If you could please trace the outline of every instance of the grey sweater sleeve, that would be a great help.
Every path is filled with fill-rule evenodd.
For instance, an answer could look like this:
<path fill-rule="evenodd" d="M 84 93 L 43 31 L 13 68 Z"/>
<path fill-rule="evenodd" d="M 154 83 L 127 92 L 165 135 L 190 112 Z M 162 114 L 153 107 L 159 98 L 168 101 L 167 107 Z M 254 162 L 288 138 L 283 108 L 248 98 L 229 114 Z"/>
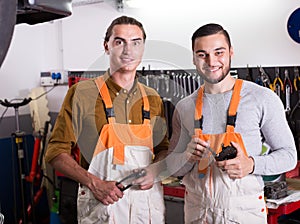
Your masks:
<path fill-rule="evenodd" d="M 256 102 L 261 105 L 261 118 L 260 129 L 262 134 L 265 139 L 265 142 L 269 145 L 271 149 L 269 154 L 263 156 L 261 155 L 252 155 L 255 163 L 255 168 L 253 173 L 259 175 L 271 175 L 283 173 L 293 169 L 296 165 L 297 161 L 297 153 L 292 133 L 288 125 L 285 114 L 284 108 L 282 102 L 278 96 L 268 89 L 264 93 L 264 97 L 257 98 L 255 99 L 263 102 Z"/>
<path fill-rule="evenodd" d="M 188 143 L 191 141 L 191 138 L 194 133 L 194 120 L 195 100 L 196 94 L 194 93 L 188 97 L 178 102 L 172 118 L 172 135 L 168 152 L 167 160 L 167 164 L 170 175 L 177 176 L 183 176 L 191 170 L 194 166 L 196 162 L 189 162 L 187 159 L 185 151 L 186 151 Z"/>

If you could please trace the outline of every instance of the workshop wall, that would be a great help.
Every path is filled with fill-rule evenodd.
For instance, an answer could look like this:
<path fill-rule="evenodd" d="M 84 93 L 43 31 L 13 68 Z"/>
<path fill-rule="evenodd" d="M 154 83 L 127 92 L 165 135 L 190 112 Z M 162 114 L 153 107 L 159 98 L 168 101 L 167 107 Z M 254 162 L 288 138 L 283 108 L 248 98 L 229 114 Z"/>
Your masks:
<path fill-rule="evenodd" d="M 186 1 L 172 0 L 166 0 L 162 1 L 154 0 L 150 4 L 146 2 L 137 8 L 129 8 L 125 5 L 122 11 L 117 10 L 112 0 L 106 0 L 102 3 L 74 7 L 72 16 L 59 20 L 31 26 L 24 24 L 16 25 L 10 48 L 0 70 L 0 77 L 2 77 L 0 92 L 0 99 L 11 99 L 27 97 L 31 89 L 40 86 L 40 72 L 56 69 L 63 70 L 105 70 L 108 65 L 108 58 L 104 54 L 102 43 L 106 28 L 114 18 L 123 14 L 133 16 L 142 21 L 145 27 L 148 36 L 144 60 L 140 67 L 155 69 L 169 68 L 176 69 L 181 68 L 188 69 L 193 68 L 190 47 L 191 43 L 190 38 L 195 29 L 208 22 L 214 22 L 222 24 L 231 34 L 235 53 L 232 63 L 233 67 L 244 67 L 248 64 L 253 67 L 258 65 L 267 66 L 288 66 L 299 65 L 300 51 L 300 45 L 296 43 L 288 36 L 286 25 L 288 17 L 299 5 L 299 0 L 279 0 L 275 2 L 271 0 L 260 1 L 258 0 L 246 1 L 230 0 L 226 1 L 218 0 L 206 1 L 190 0 Z M 47 95 L 50 112 L 54 113 L 58 112 L 68 87 L 66 85 L 57 87 Z M 6 131 L 3 120 L 14 116 L 14 111 L 11 107 L 5 114 L 0 126 L 0 137 L 4 135 L 10 135 L 10 131 Z M 30 119 L 29 112 L 29 105 L 20 108 L 20 115 L 27 115 L 26 119 Z M 3 114 L 6 108 L 0 106 L 0 114 Z"/>

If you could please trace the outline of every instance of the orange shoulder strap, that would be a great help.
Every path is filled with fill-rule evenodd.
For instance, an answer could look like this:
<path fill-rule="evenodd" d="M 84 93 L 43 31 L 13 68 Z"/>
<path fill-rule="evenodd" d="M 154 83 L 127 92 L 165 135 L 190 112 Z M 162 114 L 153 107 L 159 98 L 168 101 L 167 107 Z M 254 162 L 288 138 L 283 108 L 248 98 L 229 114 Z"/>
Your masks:
<path fill-rule="evenodd" d="M 199 88 L 198 92 L 198 96 L 196 101 L 195 110 L 194 122 L 195 130 L 195 135 L 198 136 L 201 134 L 202 134 L 202 113 L 203 101 L 204 85 L 203 85 Z"/>
<path fill-rule="evenodd" d="M 150 107 L 149 101 L 144 88 L 142 85 L 143 84 L 138 83 L 138 85 L 142 95 L 143 105 L 143 113 L 148 113 L 149 113 L 148 119 L 144 119 L 144 123 L 146 124 L 150 124 Z M 144 114 L 143 115 L 144 118 Z"/>
<path fill-rule="evenodd" d="M 229 117 L 233 117 L 236 116 L 238 107 L 240 100 L 240 94 L 242 86 L 243 80 L 239 79 L 237 79 L 234 86 L 232 97 L 230 103 L 229 109 L 228 111 L 227 126 L 226 131 L 229 132 L 233 132 L 234 130 L 234 126 L 229 124 L 228 125 L 228 121 Z"/>
<path fill-rule="evenodd" d="M 102 98 L 104 102 L 106 109 L 113 109 L 113 106 L 109 92 L 109 91 L 105 82 L 104 78 L 101 76 L 99 76 L 99 77 L 95 79 L 95 82 Z M 115 118 L 113 117 L 108 117 L 109 124 L 110 123 L 115 121 Z"/>
<path fill-rule="evenodd" d="M 202 115 L 203 98 L 204 87 L 203 85 L 202 85 L 199 90 L 198 92 L 198 96 L 196 101 L 195 114 L 195 120 L 197 120 L 201 119 Z"/>

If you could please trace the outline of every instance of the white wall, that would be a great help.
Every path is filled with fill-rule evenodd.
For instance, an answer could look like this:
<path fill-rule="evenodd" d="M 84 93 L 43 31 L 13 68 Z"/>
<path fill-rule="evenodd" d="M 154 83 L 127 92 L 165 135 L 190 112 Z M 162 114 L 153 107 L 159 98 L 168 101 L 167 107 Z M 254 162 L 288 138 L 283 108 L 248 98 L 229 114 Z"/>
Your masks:
<path fill-rule="evenodd" d="M 212 0 L 208 1 L 194 0 L 162 0 L 144 0 L 144 4 L 138 8 L 126 8 L 121 12 L 117 11 L 111 2 L 107 2 L 90 5 L 74 7 L 72 16 L 51 22 L 31 26 L 22 24 L 16 26 L 9 51 L 0 71 L 1 82 L 0 99 L 25 98 L 32 88 L 39 86 L 40 72 L 55 69 L 77 70 L 96 69 L 105 70 L 108 65 L 108 59 L 104 54 L 102 43 L 106 29 L 112 20 L 118 16 L 123 14 L 135 17 L 143 23 L 147 33 L 147 42 L 144 60 L 140 67 L 150 65 L 152 69 L 171 68 L 193 68 L 191 61 L 190 40 L 193 32 L 202 25 L 209 22 L 216 22 L 224 26 L 230 33 L 235 53 L 232 64 L 235 67 L 255 66 L 259 65 L 266 66 L 285 66 L 300 65 L 300 45 L 294 42 L 287 34 L 287 25 L 288 16 L 300 5 L 298 0 L 243 0 Z M 68 87 L 62 86 L 54 89 L 48 96 L 50 111 L 58 111 Z M 25 107 L 20 109 L 20 113 L 28 113 L 29 109 Z M 10 116 L 14 114 L 12 108 L 5 116 Z M 4 107 L 0 107 L 0 114 L 4 111 Z"/>

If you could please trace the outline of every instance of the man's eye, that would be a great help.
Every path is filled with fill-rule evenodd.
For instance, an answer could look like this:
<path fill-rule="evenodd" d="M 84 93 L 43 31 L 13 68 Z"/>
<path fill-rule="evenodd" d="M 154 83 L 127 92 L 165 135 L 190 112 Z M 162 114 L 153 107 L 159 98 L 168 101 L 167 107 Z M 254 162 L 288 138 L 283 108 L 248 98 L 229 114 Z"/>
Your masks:
<path fill-rule="evenodd" d="M 199 53 L 198 52 L 197 57 L 201 58 L 205 58 L 206 56 L 206 54 L 204 53 Z"/>
<path fill-rule="evenodd" d="M 136 46 L 140 46 L 142 42 L 141 40 L 137 40 L 133 42 L 133 45 Z"/>
<path fill-rule="evenodd" d="M 216 54 L 218 56 L 223 56 L 224 55 L 224 51 L 217 51 Z"/>
<path fill-rule="evenodd" d="M 123 43 L 123 41 L 121 40 L 116 40 L 115 43 L 117 45 L 122 45 Z"/>

